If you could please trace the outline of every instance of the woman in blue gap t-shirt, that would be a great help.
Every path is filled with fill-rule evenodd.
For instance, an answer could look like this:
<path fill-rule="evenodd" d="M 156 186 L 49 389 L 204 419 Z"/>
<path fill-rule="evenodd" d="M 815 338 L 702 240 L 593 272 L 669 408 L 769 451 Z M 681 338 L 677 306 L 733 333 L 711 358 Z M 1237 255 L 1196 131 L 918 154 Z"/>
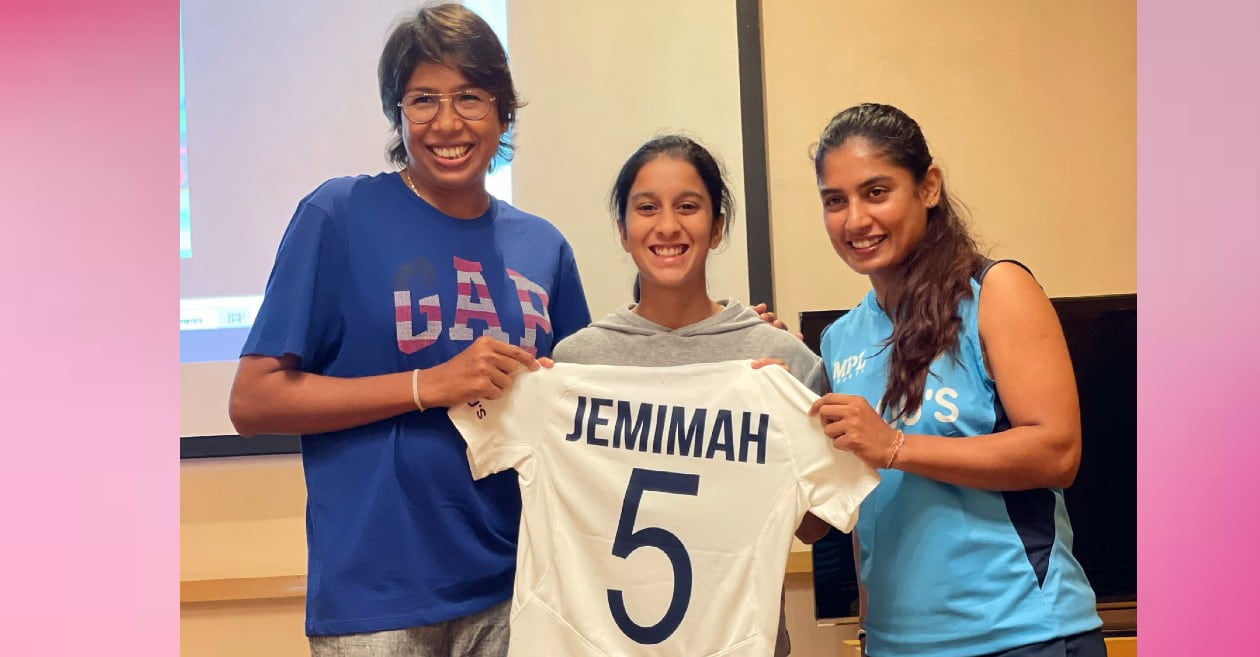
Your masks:
<path fill-rule="evenodd" d="M 280 245 L 261 308 L 243 350 L 230 402 L 231 420 L 242 435 L 269 433 L 300 434 L 307 490 L 308 584 L 306 629 L 314 656 L 505 654 L 520 505 L 515 473 L 506 473 L 473 482 L 461 438 L 448 420 L 445 407 L 502 394 L 516 369 L 538 367 L 535 358 L 549 355 L 553 344 L 589 323 L 589 313 L 571 248 L 553 225 L 488 195 L 484 179 L 496 155 L 510 156 L 509 132 L 519 104 L 503 48 L 490 27 L 471 11 L 454 4 L 426 7 L 396 26 L 383 48 L 378 71 L 382 107 L 395 132 L 388 154 L 400 171 L 329 180 L 301 201 Z"/>
<path fill-rule="evenodd" d="M 882 472 L 882 482 L 863 504 L 856 532 L 867 652 L 874 657 L 909 655 L 944 657 L 1105 656 L 1093 592 L 1071 550 L 1072 535 L 1061 492 L 1076 476 L 1081 448 L 1078 399 L 1066 344 L 1053 307 L 1031 274 L 1018 263 L 1004 262 L 989 269 L 951 202 L 919 126 L 899 109 L 868 103 L 837 113 L 823 132 L 814 158 L 826 229 L 836 252 L 851 269 L 870 278 L 872 289 L 860 304 L 825 330 L 821 346 L 833 392 L 814 405 L 837 448 L 848 450 Z"/>

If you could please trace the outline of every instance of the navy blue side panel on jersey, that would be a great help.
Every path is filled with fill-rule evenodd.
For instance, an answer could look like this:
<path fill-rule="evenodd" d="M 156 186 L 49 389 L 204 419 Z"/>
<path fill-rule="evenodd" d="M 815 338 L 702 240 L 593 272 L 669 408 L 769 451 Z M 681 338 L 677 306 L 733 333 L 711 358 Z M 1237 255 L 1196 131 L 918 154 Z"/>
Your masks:
<path fill-rule="evenodd" d="M 1038 587 L 1043 586 L 1049 567 L 1051 553 L 1055 538 L 1054 513 L 1055 507 L 1054 494 L 1051 490 L 1042 488 L 1022 491 L 1007 491 L 1002 493 L 1008 514 L 1014 527 L 1024 547 L 1025 554 L 1036 575 Z"/>
<path fill-rule="evenodd" d="M 1052 550 L 1055 540 L 1055 494 L 1051 489 L 1042 488 L 1020 491 L 1006 491 L 1002 493 L 1008 515 L 1024 547 L 1025 554 L 1036 575 L 1038 587 L 1043 586 L 1049 567 Z M 995 402 L 995 412 L 999 418 L 992 432 L 997 433 L 1010 429 L 1010 425 L 999 402 Z"/>

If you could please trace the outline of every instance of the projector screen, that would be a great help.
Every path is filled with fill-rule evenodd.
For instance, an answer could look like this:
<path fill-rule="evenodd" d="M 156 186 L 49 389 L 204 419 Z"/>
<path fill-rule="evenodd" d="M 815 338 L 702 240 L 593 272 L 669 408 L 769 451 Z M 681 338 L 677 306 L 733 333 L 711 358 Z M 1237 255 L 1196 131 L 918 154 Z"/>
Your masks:
<path fill-rule="evenodd" d="M 262 292 L 280 236 L 298 200 L 324 180 L 335 176 L 377 172 L 388 166 L 383 155 L 388 123 L 381 112 L 374 71 L 390 20 L 404 15 L 413 4 L 396 0 L 285 6 L 281 3 L 209 2 L 195 0 L 182 3 L 180 64 L 181 158 L 180 256 L 181 260 L 181 363 L 236 360 L 260 304 Z M 506 0 L 465 2 L 488 22 L 507 45 Z M 499 166 L 487 179 L 487 188 L 495 196 L 511 202 L 511 166 Z M 318 38 L 335 30 L 337 39 Z"/>
<path fill-rule="evenodd" d="M 384 154 L 390 127 L 380 108 L 375 65 L 392 24 L 419 6 L 406 0 L 304 1 L 184 0 L 181 4 L 181 300 L 181 436 L 234 435 L 225 408 L 238 354 L 258 308 L 279 241 L 299 200 L 328 178 L 393 169 Z M 515 129 L 517 152 L 511 166 L 498 167 L 486 183 L 491 194 L 554 223 L 572 243 L 595 318 L 628 301 L 635 268 L 618 243 L 605 205 L 608 189 L 624 159 L 642 142 L 665 131 L 683 131 L 705 143 L 726 163 L 736 200 L 743 198 L 738 52 L 734 3 L 704 3 L 651 0 L 635 3 L 580 3 L 561 0 L 468 0 L 463 3 L 487 20 L 507 46 L 515 82 L 526 103 Z M 714 296 L 747 299 L 748 279 L 742 213 L 738 207 L 731 240 L 723 252 L 710 259 L 710 291 Z"/>

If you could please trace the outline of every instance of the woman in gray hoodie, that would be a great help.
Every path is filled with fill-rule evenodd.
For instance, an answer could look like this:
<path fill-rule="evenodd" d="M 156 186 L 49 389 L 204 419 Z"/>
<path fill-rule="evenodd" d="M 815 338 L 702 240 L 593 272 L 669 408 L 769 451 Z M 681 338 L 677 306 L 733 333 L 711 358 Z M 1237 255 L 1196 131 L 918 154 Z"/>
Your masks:
<path fill-rule="evenodd" d="M 641 366 L 670 366 L 747 359 L 782 363 L 804 385 L 820 395 L 829 391 L 821 359 L 790 333 L 765 322 L 755 310 L 734 299 L 712 299 L 707 290 L 706 265 L 708 255 L 728 236 L 733 213 L 733 200 L 718 160 L 702 146 L 686 136 L 668 135 L 649 140 L 630 156 L 619 172 L 610 195 L 610 209 L 615 216 L 623 248 L 630 254 L 638 269 L 633 301 L 560 342 L 553 350 L 554 361 L 590 364 Z M 808 515 L 797 533 L 802 540 L 818 539 L 820 521 Z M 789 654 L 790 649 L 781 611 L 780 628 L 775 657 Z"/>

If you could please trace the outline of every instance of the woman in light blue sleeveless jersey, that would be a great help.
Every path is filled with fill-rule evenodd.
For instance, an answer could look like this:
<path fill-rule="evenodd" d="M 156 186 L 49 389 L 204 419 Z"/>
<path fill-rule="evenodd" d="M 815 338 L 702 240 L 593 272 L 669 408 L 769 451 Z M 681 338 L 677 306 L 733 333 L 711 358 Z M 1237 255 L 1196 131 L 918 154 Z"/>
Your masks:
<path fill-rule="evenodd" d="M 1061 491 L 1074 480 L 1081 452 L 1079 407 L 1069 355 L 1054 309 L 1032 275 L 1018 263 L 1003 261 L 990 269 L 953 206 L 917 122 L 893 106 L 866 104 L 840 111 L 825 128 L 814 158 L 826 230 L 837 253 L 852 270 L 870 278 L 872 289 L 859 305 L 824 331 L 822 350 L 833 392 L 814 405 L 836 447 L 850 451 L 881 471 L 884 480 L 863 505 L 856 532 L 867 652 L 871 656 L 1020 657 L 1105 655 L 1093 591 L 1071 551 L 1072 534 Z"/>

